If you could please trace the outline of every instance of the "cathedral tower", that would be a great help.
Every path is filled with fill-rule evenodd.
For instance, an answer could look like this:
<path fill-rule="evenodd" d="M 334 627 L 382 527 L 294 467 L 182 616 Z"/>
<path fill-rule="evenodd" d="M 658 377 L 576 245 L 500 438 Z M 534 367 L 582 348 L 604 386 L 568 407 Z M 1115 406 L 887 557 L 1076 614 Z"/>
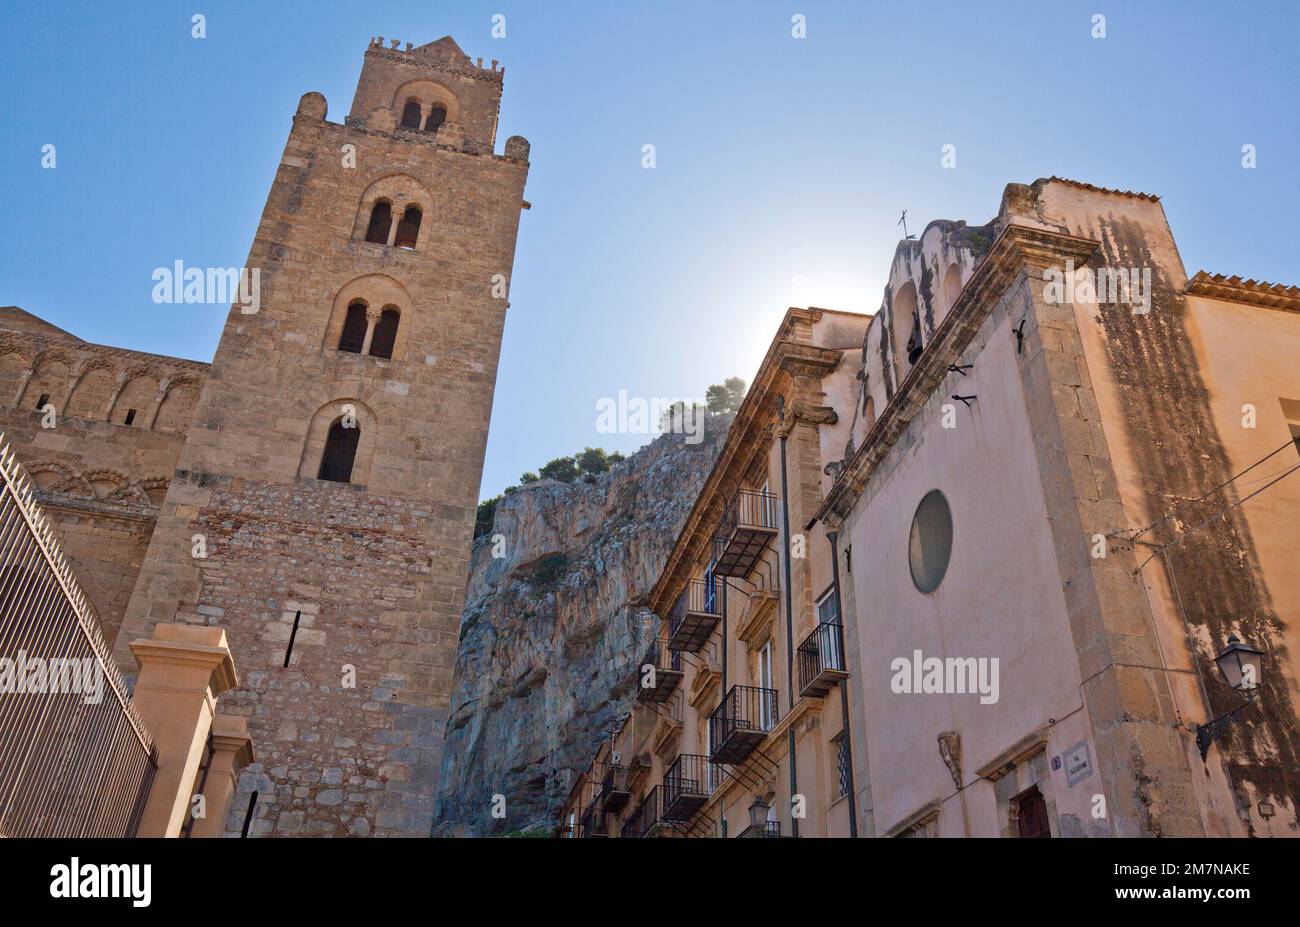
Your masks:
<path fill-rule="evenodd" d="M 529 153 L 527 140 L 513 136 L 494 154 L 503 70 L 471 61 L 448 36 L 419 48 L 375 39 L 367 50 L 351 112 L 342 124 L 326 121 L 326 100 L 316 92 L 302 97 L 251 249 L 244 291 L 231 309 L 118 637 L 117 658 L 130 669 L 129 641 L 149 636 L 156 622 L 212 623 L 225 629 L 242 676 L 240 689 L 222 697 L 223 712 L 248 715 L 258 760 L 244 775 L 228 827 L 237 831 L 253 803 L 251 835 L 428 835 L 469 553 Z"/>

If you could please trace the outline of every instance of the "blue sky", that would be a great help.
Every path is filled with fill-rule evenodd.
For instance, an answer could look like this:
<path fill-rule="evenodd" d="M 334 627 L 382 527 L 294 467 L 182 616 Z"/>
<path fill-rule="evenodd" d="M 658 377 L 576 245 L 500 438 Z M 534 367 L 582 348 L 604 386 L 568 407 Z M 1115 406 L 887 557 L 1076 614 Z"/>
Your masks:
<path fill-rule="evenodd" d="M 336 121 L 347 111 L 368 40 L 374 34 L 421 44 L 451 33 L 471 57 L 499 58 L 507 69 L 499 138 L 520 133 L 532 142 L 532 165 L 521 229 L 482 492 L 489 496 L 551 458 L 595 444 L 630 452 L 648 437 L 597 433 L 596 402 L 604 396 L 702 397 L 709 383 L 753 373 L 786 307 L 795 303 L 869 312 L 877 309 L 904 207 L 914 232 L 934 217 L 986 222 L 996 211 L 1004 185 L 1053 174 L 1161 195 L 1187 268 L 1300 284 L 1294 219 L 1300 200 L 1300 2 L 1154 2 L 966 3 L 768 2 L 305 2 L 62 3 L 7 4 L 0 44 L 5 221 L 0 230 L 0 304 L 17 304 L 90 341 L 205 360 L 212 358 L 226 307 L 154 305 L 151 271 L 179 259 L 196 267 L 243 264 L 300 94 L 324 92 Z M 190 38 L 190 16 L 207 15 L 207 39 Z M 41 169 L 41 147 L 57 145 L 57 169 Z M 1242 144 L 1256 145 L 1258 168 L 1241 168 Z M 806 16 L 807 39 L 791 38 L 791 16 Z M 956 145 L 957 169 L 939 165 L 944 144 Z M 490 37 L 494 13 L 506 15 L 506 39 Z M 656 168 L 641 168 L 642 145 L 656 145 Z M 1106 15 L 1106 39 L 1091 38 L 1094 13 Z"/>

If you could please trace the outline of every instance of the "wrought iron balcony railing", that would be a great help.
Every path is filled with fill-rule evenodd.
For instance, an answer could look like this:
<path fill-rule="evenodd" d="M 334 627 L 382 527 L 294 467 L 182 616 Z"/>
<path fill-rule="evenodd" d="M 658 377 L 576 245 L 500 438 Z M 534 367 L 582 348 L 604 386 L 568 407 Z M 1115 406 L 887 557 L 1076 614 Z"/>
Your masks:
<path fill-rule="evenodd" d="M 663 784 L 663 816 L 670 821 L 684 823 L 690 821 L 706 802 L 718 784 L 721 772 L 706 755 L 680 754 L 665 773 Z"/>
<path fill-rule="evenodd" d="M 597 799 L 603 812 L 610 813 L 617 813 L 625 807 L 630 798 L 630 793 L 628 785 L 628 777 L 629 771 L 627 766 L 615 763 L 611 763 L 606 765 L 600 788 L 600 792 Z"/>
<path fill-rule="evenodd" d="M 668 700 L 676 690 L 683 676 L 681 652 L 669 649 L 666 640 L 655 640 L 651 645 L 644 658 L 637 666 L 637 698 L 643 701 L 663 703 Z"/>
<path fill-rule="evenodd" d="M 0 837 L 131 837 L 136 833 L 157 767 L 152 737 L 127 696 L 127 689 L 101 633 L 98 617 L 76 581 L 39 506 L 34 501 L 30 482 L 0 435 L 0 654 L 11 659 L 43 662 L 47 691 L 4 694 L 0 699 Z"/>
<path fill-rule="evenodd" d="M 781 823 L 778 821 L 769 821 L 756 825 L 752 825 L 748 827 L 739 834 L 737 838 L 779 838 L 782 836 L 781 831 Z"/>
<path fill-rule="evenodd" d="M 597 796 L 592 803 L 587 806 L 583 812 L 579 822 L 580 826 L 579 835 L 584 838 L 607 838 L 609 834 L 606 815 L 601 807 L 600 796 Z"/>
<path fill-rule="evenodd" d="M 714 763 L 734 765 L 744 762 L 775 726 L 778 720 L 777 690 L 748 686 L 733 686 L 710 716 L 710 742 L 712 746 L 711 759 Z"/>
<path fill-rule="evenodd" d="M 843 628 L 839 622 L 821 622 L 800 645 L 797 651 L 801 696 L 823 697 L 834 684 L 848 676 L 844 659 Z"/>
<path fill-rule="evenodd" d="M 624 824 L 621 833 L 621 837 L 636 838 L 654 836 L 671 825 L 663 816 L 662 790 L 661 786 L 654 786 Z"/>
<path fill-rule="evenodd" d="M 727 505 L 715 536 L 716 561 L 714 567 L 715 575 L 745 577 L 750 574 L 777 532 L 777 497 L 772 493 L 740 489 Z"/>
<path fill-rule="evenodd" d="M 698 653 L 711 637 L 722 617 L 721 592 L 721 581 L 711 574 L 705 580 L 690 580 L 670 611 L 669 618 L 670 632 L 668 645 L 672 650 Z"/>

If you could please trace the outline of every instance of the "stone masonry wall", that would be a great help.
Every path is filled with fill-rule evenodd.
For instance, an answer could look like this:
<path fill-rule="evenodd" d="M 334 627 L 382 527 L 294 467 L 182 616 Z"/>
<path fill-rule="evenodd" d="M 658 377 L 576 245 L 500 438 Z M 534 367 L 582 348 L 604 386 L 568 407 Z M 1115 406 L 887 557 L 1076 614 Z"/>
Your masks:
<path fill-rule="evenodd" d="M 325 98 L 312 92 L 302 98 L 246 265 L 261 273 L 261 304 L 255 313 L 232 308 L 117 642 L 118 659 L 129 661 L 128 643 L 165 621 L 219 625 L 228 633 L 242 688 L 224 699 L 224 710 L 248 715 L 259 761 L 240 781 L 241 797 L 258 790 L 254 834 L 427 835 L 432 821 L 432 785 L 448 698 L 506 302 L 492 284 L 510 274 L 527 167 L 527 142 L 511 139 L 505 157 L 463 148 L 454 132 L 422 133 L 395 128 L 397 113 L 382 110 L 345 126 L 327 122 Z M 389 307 L 401 314 L 392 358 L 338 351 L 343 316 L 357 299 L 372 319 Z M 418 204 L 424 217 L 413 249 L 366 240 L 367 219 L 379 193 L 399 210 Z M 348 417 L 361 433 L 350 484 L 317 480 L 327 430 Z M 298 663 L 283 667 L 284 653 L 299 611 Z M 360 85 L 372 86 L 375 56 L 367 55 Z M 356 689 L 344 688 L 345 664 L 356 667 Z M 204 536 L 207 557 L 193 557 L 194 535 Z M 233 808 L 230 827 L 239 829 L 247 804 Z"/>

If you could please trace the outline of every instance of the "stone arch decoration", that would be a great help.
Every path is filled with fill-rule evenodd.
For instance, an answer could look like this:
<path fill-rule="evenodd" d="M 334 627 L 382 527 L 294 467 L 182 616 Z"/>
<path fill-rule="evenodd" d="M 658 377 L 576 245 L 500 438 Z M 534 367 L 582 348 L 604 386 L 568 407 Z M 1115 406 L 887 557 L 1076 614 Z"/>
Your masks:
<path fill-rule="evenodd" d="M 186 433 L 199 397 L 198 379 L 186 374 L 173 378 L 164 385 L 165 392 L 152 425 L 152 430 L 165 433 Z"/>
<path fill-rule="evenodd" d="M 75 358 L 68 352 L 58 347 L 39 353 L 33 365 L 33 371 L 17 404 L 20 406 L 29 404 L 34 408 L 41 395 L 48 394 L 50 403 L 57 409 L 61 409 L 68 396 L 72 383 L 72 372 L 76 366 Z"/>
<path fill-rule="evenodd" d="M 122 378 L 121 386 L 113 400 L 109 421 L 118 424 L 124 424 L 124 418 L 132 408 L 137 411 L 131 427 L 144 428 L 148 426 L 158 401 L 159 386 L 162 379 L 160 371 L 150 366 L 136 366 L 127 370 Z"/>
<path fill-rule="evenodd" d="M 391 208 L 391 218 L 387 231 L 388 239 L 386 243 L 393 243 L 399 226 L 408 209 L 415 206 L 421 216 L 421 230 L 412 250 L 424 251 L 428 239 L 429 219 L 433 209 L 433 198 L 427 187 L 410 175 L 398 173 L 385 176 L 372 182 L 363 193 L 358 204 L 352 238 L 358 241 L 365 241 L 370 227 L 371 216 L 376 205 L 381 202 L 387 202 Z"/>
<path fill-rule="evenodd" d="M 115 390 L 117 379 L 115 367 L 110 361 L 104 358 L 91 358 L 81 368 L 74 380 L 71 395 L 65 408 L 65 414 L 74 417 L 98 421 L 102 421 L 107 417 L 108 405 Z"/>
<path fill-rule="evenodd" d="M 93 494 L 89 484 L 79 479 L 78 475 L 70 468 L 55 461 L 38 461 L 23 465 L 34 486 L 39 490 L 63 492 L 80 495 Z"/>
<path fill-rule="evenodd" d="M 131 487 L 131 482 L 127 476 L 116 470 L 109 468 L 98 468 L 86 471 L 81 476 L 85 483 L 89 485 L 96 499 L 103 500 L 115 499 L 119 501 L 125 501 L 120 497 L 125 493 L 129 498 Z"/>
<path fill-rule="evenodd" d="M 337 352 L 347 317 L 348 307 L 355 302 L 364 302 L 367 308 L 368 326 L 371 333 L 378 323 L 384 310 L 391 307 L 399 312 L 399 322 L 390 357 L 399 361 L 404 355 L 413 316 L 413 304 L 409 293 L 400 282 L 384 274 L 371 274 L 353 279 L 339 290 L 334 298 L 321 349 L 327 352 Z"/>
<path fill-rule="evenodd" d="M 313 416 L 309 424 L 298 473 L 300 479 L 317 479 L 330 428 L 348 413 L 355 416 L 357 426 L 360 430 L 360 437 L 353 462 L 350 484 L 363 486 L 368 483 L 371 465 L 378 440 L 379 421 L 372 408 L 357 398 L 340 398 L 327 403 L 320 407 Z"/>
<path fill-rule="evenodd" d="M 160 505 L 170 482 L 167 477 L 161 476 L 136 481 L 120 471 L 112 468 L 96 468 L 79 472 L 60 462 L 45 459 L 24 466 L 37 490 L 62 494 L 88 500 L 136 505 Z"/>
<path fill-rule="evenodd" d="M 160 505 L 164 500 L 169 484 L 169 478 L 160 476 L 141 480 L 138 485 L 151 505 Z"/>
<path fill-rule="evenodd" d="M 436 107 L 441 107 L 446 113 L 444 122 L 459 123 L 459 107 L 457 97 L 445 86 L 433 80 L 422 78 L 401 84 L 393 96 L 392 109 L 400 126 L 408 102 L 413 101 L 419 104 L 421 112 L 421 128 L 426 124 L 431 113 Z"/>
<path fill-rule="evenodd" d="M 0 405 L 9 406 L 17 403 L 19 390 L 31 368 L 31 363 L 25 353 L 15 346 L 0 343 Z"/>

